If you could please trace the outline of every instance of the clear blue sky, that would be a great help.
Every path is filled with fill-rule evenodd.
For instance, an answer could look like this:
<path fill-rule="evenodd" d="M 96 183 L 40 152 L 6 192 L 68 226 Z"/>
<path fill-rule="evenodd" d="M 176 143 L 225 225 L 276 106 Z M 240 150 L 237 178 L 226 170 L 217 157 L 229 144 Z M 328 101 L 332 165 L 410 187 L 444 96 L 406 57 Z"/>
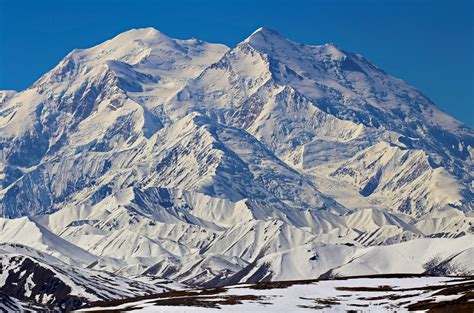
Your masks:
<path fill-rule="evenodd" d="M 308 44 L 319 44 L 331 42 L 346 50 L 360 53 L 391 74 L 403 79 L 420 90 L 447 112 L 474 127 L 474 0 L 335 0 L 281 1 L 277 0 L 219 1 L 192 0 L 156 1 L 84 0 L 42 1 L 0 0 L 0 89 L 24 89 L 55 65 L 73 48 L 88 48 L 131 28 L 153 26 L 173 38 L 184 38 L 195 37 L 206 41 L 224 43 L 232 47 L 262 25 L 274 29 L 292 40 Z"/>

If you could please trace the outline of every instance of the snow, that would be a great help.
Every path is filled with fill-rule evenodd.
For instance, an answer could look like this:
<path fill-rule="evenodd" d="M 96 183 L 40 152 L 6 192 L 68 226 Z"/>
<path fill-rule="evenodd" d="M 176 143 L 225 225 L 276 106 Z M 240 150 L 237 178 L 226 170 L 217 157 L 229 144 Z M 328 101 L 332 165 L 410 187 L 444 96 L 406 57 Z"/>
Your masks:
<path fill-rule="evenodd" d="M 349 276 L 356 272 L 358 275 L 375 274 L 410 273 L 422 273 L 426 270 L 428 270 L 427 265 L 431 260 L 447 260 L 451 257 L 466 249 L 470 249 L 472 244 L 473 236 L 469 235 L 454 239 L 439 238 L 433 239 L 417 239 L 393 245 L 368 247 L 360 250 L 355 253 L 352 261 L 333 270 L 332 274 L 338 276 Z"/>
<path fill-rule="evenodd" d="M 49 304 L 57 297 L 65 296 L 64 295 L 55 293 L 59 290 L 52 289 L 39 290 L 39 293 L 33 294 L 32 291 L 36 284 L 49 284 L 54 280 L 58 287 L 56 288 L 62 288 L 64 293 L 71 297 L 81 297 L 91 301 L 106 300 L 128 296 L 141 295 L 153 292 L 160 292 L 164 289 L 159 285 L 155 285 L 129 279 L 108 273 L 70 265 L 65 263 L 60 260 L 29 247 L 19 245 L 7 244 L 1 244 L 0 248 L 3 252 L 0 256 L 0 264 L 2 271 L 2 275 L 0 275 L 0 283 L 4 289 L 11 288 L 11 284 L 17 284 L 11 276 L 22 268 L 26 269 L 21 273 L 21 277 L 26 276 L 24 288 L 25 292 L 21 299 L 30 300 L 37 297 L 39 304 Z M 34 267 L 29 266 L 33 263 Z"/>
<path fill-rule="evenodd" d="M 337 199 L 345 202 L 346 193 L 340 199 L 336 189 L 331 189 L 331 185 L 338 189 L 341 184 L 346 188 L 355 190 L 348 195 L 347 201 L 352 201 L 356 198 L 365 198 L 364 202 L 372 203 L 370 207 L 380 207 L 380 203 L 384 204 L 383 208 L 394 208 L 398 211 L 416 216 L 443 209 L 462 206 L 464 201 L 462 195 L 466 188 L 455 179 L 453 175 L 449 173 L 443 167 L 431 168 L 429 157 L 424 151 L 415 149 L 408 150 L 382 141 L 375 145 L 361 151 L 345 161 L 322 165 L 311 170 L 317 178 L 324 180 L 317 184 Z M 417 205 L 406 205 L 416 201 Z"/>
<path fill-rule="evenodd" d="M 225 291 L 214 297 L 210 296 L 209 302 L 216 301 L 222 296 L 234 296 L 251 295 L 263 298 L 259 301 L 245 300 L 233 305 L 222 305 L 215 308 L 207 308 L 196 306 L 162 306 L 153 303 L 154 299 L 127 303 L 117 306 L 107 307 L 107 309 L 124 310 L 132 310 L 138 312 L 208 312 L 223 309 L 227 312 L 248 312 L 252 311 L 265 312 L 299 312 L 330 311 L 365 310 L 372 312 L 382 312 L 395 309 L 400 312 L 408 312 L 408 305 L 420 302 L 428 299 L 435 302 L 454 300 L 458 299 L 462 295 L 433 296 L 436 290 L 422 289 L 428 286 L 448 286 L 454 283 L 447 277 L 421 277 L 417 278 L 366 278 L 330 281 L 321 281 L 295 284 L 282 288 L 253 289 L 251 285 L 239 285 L 227 287 Z M 376 288 L 380 286 L 390 286 L 394 290 L 355 291 L 340 289 L 344 288 L 365 287 Z M 388 296 L 403 295 L 403 298 L 387 300 Z M 97 307 L 89 309 L 81 310 L 82 312 L 93 311 L 101 308 Z M 398 291 L 396 290 L 413 289 L 412 291 Z M 202 296 L 203 300 L 207 296 Z"/>
<path fill-rule="evenodd" d="M 0 228 L 1 256 L 6 267 L 14 254 L 27 261 L 29 257 L 58 273 L 58 264 L 81 274 L 80 282 L 103 271 L 113 272 L 121 290 L 108 289 L 113 296 L 138 294 L 123 287 L 130 276 L 144 282 L 168 279 L 195 287 L 248 281 L 301 279 L 362 274 L 413 273 L 472 275 L 473 223 L 472 154 L 474 131 L 444 113 L 416 89 L 382 71 L 360 55 L 347 52 L 333 44 L 311 46 L 295 43 L 274 31 L 262 27 L 233 48 L 194 39 L 172 39 L 154 28 L 132 29 L 92 48 L 72 50 L 59 64 L 24 91 L 0 91 Z M 75 295 L 85 292 L 64 272 L 61 279 L 76 288 Z M 51 299 L 51 295 L 30 295 L 35 299 Z"/>
<path fill-rule="evenodd" d="M 87 265 L 98 259 L 94 255 L 76 246 L 52 233 L 48 230 L 32 221 L 27 217 L 12 220 L 0 218 L 0 242 L 18 243 L 20 244 L 27 245 L 61 259 L 70 264 L 81 265 Z"/>

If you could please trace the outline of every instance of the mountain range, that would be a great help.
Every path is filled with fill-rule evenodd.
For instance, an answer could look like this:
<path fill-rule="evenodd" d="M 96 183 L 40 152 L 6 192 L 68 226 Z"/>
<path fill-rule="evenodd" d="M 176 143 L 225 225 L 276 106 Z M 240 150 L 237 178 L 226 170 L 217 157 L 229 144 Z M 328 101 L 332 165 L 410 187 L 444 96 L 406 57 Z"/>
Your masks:
<path fill-rule="evenodd" d="M 74 50 L 25 91 L 0 91 L 0 294 L 13 306 L 76 309 L 93 302 L 155 293 L 181 286 L 208 287 L 273 280 L 311 279 L 361 275 L 404 273 L 438 275 L 474 275 L 474 170 L 474 130 L 440 110 L 430 99 L 398 78 L 391 76 L 359 54 L 348 52 L 332 44 L 309 46 L 290 41 L 271 29 L 260 28 L 233 48 L 194 39 L 175 40 L 152 28 L 130 30 L 94 47 Z M 51 288 L 51 281 L 62 288 Z"/>

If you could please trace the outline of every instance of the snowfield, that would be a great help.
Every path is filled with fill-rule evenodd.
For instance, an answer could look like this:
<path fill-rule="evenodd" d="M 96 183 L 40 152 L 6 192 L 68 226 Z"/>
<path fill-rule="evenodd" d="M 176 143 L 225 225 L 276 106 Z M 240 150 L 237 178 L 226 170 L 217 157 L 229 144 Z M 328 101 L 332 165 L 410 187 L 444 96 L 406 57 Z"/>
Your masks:
<path fill-rule="evenodd" d="M 474 298 L 467 293 L 474 287 L 474 279 L 455 279 L 447 277 L 407 277 L 405 278 L 354 278 L 350 279 L 310 282 L 301 281 L 295 282 L 268 283 L 253 285 L 239 285 L 213 290 L 186 290 L 179 293 L 171 293 L 136 301 L 130 300 L 118 305 L 105 305 L 80 310 L 80 312 L 106 312 L 110 310 L 141 312 L 210 312 L 214 311 L 237 312 L 346 312 L 351 310 L 369 312 L 383 312 L 392 311 L 396 312 L 423 311 L 434 308 L 454 312 L 463 309 L 467 311 L 474 309 Z"/>
<path fill-rule="evenodd" d="M 276 281 L 341 278 L 362 275 L 413 274 L 441 277 L 474 275 L 474 184 L 474 130 L 443 112 L 419 91 L 382 70 L 360 55 L 329 44 L 312 46 L 296 43 L 262 27 L 234 47 L 191 39 L 173 39 L 153 28 L 129 30 L 92 48 L 72 50 L 59 64 L 24 91 L 0 91 L 0 295 L 9 308 L 43 308 L 70 311 L 100 301 L 118 301 L 124 298 L 145 297 L 184 288 L 186 293 L 197 288 L 225 288 L 213 291 L 235 297 L 248 290 L 240 285 Z M 271 305 L 262 304 L 265 291 L 260 289 L 243 300 L 250 309 L 284 310 L 283 301 L 290 301 L 292 307 L 328 305 L 338 310 L 363 302 L 356 293 L 324 303 L 314 297 L 331 299 L 343 282 L 362 284 L 367 281 L 337 280 L 272 288 Z M 440 285 L 452 278 L 399 279 L 386 284 L 414 284 L 420 289 L 427 280 Z M 450 300 L 426 291 L 422 299 Z M 238 304 L 227 308 L 239 310 L 245 307 Z M 409 306 L 422 298 L 412 298 Z M 369 280 L 372 287 L 378 280 Z"/>

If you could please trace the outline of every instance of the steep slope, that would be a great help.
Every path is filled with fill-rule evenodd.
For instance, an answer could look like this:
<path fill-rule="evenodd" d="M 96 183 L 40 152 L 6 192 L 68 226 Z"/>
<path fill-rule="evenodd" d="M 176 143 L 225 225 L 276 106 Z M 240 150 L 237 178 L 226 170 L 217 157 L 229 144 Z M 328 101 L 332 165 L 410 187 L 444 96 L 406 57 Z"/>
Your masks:
<path fill-rule="evenodd" d="M 454 201 L 457 206 L 470 210 L 473 193 L 470 186 L 474 135 L 471 129 L 442 112 L 428 99 L 402 81 L 392 77 L 372 65 L 360 56 L 340 50 L 333 45 L 307 46 L 294 43 L 267 29 L 259 29 L 246 40 L 227 52 L 219 61 L 208 68 L 198 77 L 187 84 L 168 104 L 170 115 L 177 119 L 191 111 L 198 110 L 221 122 L 245 129 L 266 145 L 279 157 L 295 168 L 310 168 L 315 166 L 349 159 L 362 149 L 380 150 L 381 141 L 404 150 L 424 151 L 425 164 L 437 172 L 430 184 L 437 184 L 436 180 L 448 177 L 463 194 Z M 412 200 L 403 204 L 393 204 L 398 200 L 386 202 L 386 207 L 409 211 L 420 216 L 432 208 L 445 206 L 450 200 L 436 199 L 423 203 L 424 191 L 409 195 Z M 406 166 L 400 158 L 392 160 L 393 166 Z M 363 179 L 370 180 L 372 175 L 364 172 Z M 406 177 L 408 173 L 400 173 L 401 177 Z M 393 195 L 398 191 L 390 190 Z"/>
<path fill-rule="evenodd" d="M 441 147 L 430 147 L 434 149 L 441 149 L 450 154 L 464 159 L 469 158 L 469 146 L 472 146 L 473 134 L 472 130 L 441 111 L 428 99 L 413 88 L 407 85 L 402 81 L 391 76 L 371 64 L 361 56 L 344 51 L 331 44 L 319 46 L 306 46 L 289 41 L 273 31 L 262 28 L 252 34 L 245 42 L 261 53 L 269 55 L 274 63 L 274 76 L 284 84 L 288 84 L 304 94 L 317 103 L 323 103 L 326 112 L 331 112 L 338 117 L 378 128 L 382 126 L 390 130 L 400 132 L 406 136 L 428 140 L 434 143 L 443 140 L 442 136 L 447 136 Z M 454 147 L 449 147 L 446 141 L 455 140 L 455 136 L 459 136 Z"/>
<path fill-rule="evenodd" d="M 200 69 L 208 65 L 225 52 L 227 48 L 221 45 L 213 45 L 198 41 L 179 41 L 171 39 L 153 29 L 131 30 L 91 49 L 74 50 L 56 67 L 37 81 L 32 87 L 11 97 L 1 108 L 0 121 L 0 144 L 2 148 L 2 178 L 2 216 L 16 216 L 51 212 L 53 204 L 81 188 L 80 180 L 87 184 L 90 178 L 79 174 L 68 183 L 72 185 L 68 190 L 58 183 L 57 172 L 84 160 L 76 154 L 91 151 L 104 153 L 129 147 L 141 139 L 149 137 L 164 125 L 158 114 L 146 106 L 140 98 L 149 97 L 141 94 L 135 98 L 131 93 L 150 89 L 161 96 L 161 89 L 171 89 L 171 93 L 187 80 L 199 74 Z M 29 188 L 29 183 L 40 188 L 35 195 L 21 194 L 21 190 Z M 46 168 L 58 162 L 58 158 L 69 159 L 69 164 L 50 169 Z M 53 192 L 45 188 L 44 180 L 53 181 L 56 188 Z M 107 171 L 107 167 L 93 162 L 91 168 Z M 110 155 L 97 155 L 95 159 L 104 159 L 110 162 Z M 154 97 L 152 102 L 165 100 Z M 26 211 L 25 206 L 32 208 L 32 212 Z M 15 205 L 19 201 L 23 201 L 22 205 Z M 167 75 L 163 80 L 160 75 Z"/>
<path fill-rule="evenodd" d="M 210 253 L 217 253 L 229 256 L 236 256 L 248 262 L 252 262 L 257 259 L 269 253 L 288 249 L 308 242 L 314 239 L 314 236 L 309 232 L 290 226 L 279 220 L 270 220 L 266 221 L 254 221 L 243 224 L 237 224 L 230 228 L 210 244 L 203 252 Z"/>
<path fill-rule="evenodd" d="M 0 291 L 7 296 L 13 296 L 20 300 L 51 309 L 56 308 L 66 311 L 78 308 L 91 301 L 107 300 L 159 292 L 163 290 L 163 288 L 116 276 L 102 272 L 72 267 L 51 256 L 43 254 L 31 248 L 3 243 L 0 247 Z"/>
<path fill-rule="evenodd" d="M 340 164 L 335 165 L 330 170 L 329 176 L 333 177 L 340 181 L 347 180 L 359 189 L 360 195 L 364 197 L 374 197 L 386 199 L 385 203 L 388 207 L 407 214 L 420 216 L 434 210 L 446 209 L 450 207 L 470 209 L 471 194 L 467 186 L 463 186 L 458 180 L 441 167 L 432 166 L 430 159 L 424 151 L 398 147 L 385 142 L 379 143 L 358 153 L 352 158 Z"/>
<path fill-rule="evenodd" d="M 465 214 L 455 209 L 448 209 L 450 210 L 436 211 L 426 215 L 421 219 L 416 222 L 415 226 L 426 235 L 436 237 L 448 236 L 449 237 L 457 237 L 465 234 L 474 233 L 474 217 L 472 212 Z"/>
<path fill-rule="evenodd" d="M 315 279 L 332 269 L 347 263 L 351 261 L 351 257 L 357 249 L 355 247 L 347 245 L 326 245 L 313 242 L 303 245 L 297 246 L 287 250 L 269 254 L 250 264 L 244 269 L 222 283 L 225 284 L 248 283 L 255 282 L 276 281 L 305 279 Z"/>
<path fill-rule="evenodd" d="M 466 271 L 461 275 L 468 275 L 471 271 L 470 267 L 471 261 L 467 257 L 472 253 L 471 246 L 472 235 L 451 240 L 438 238 L 434 239 L 419 239 L 389 246 L 370 247 L 357 251 L 353 256 L 351 262 L 341 266 L 331 271 L 330 275 L 337 276 L 350 276 L 357 272 L 357 275 L 403 273 L 420 273 L 429 272 L 433 273 L 433 268 L 439 267 L 444 263 L 452 262 L 453 267 L 452 272 L 458 274 Z M 459 255 L 459 262 L 453 261 Z"/>
<path fill-rule="evenodd" d="M 418 239 L 392 245 L 364 247 L 356 247 L 349 245 L 325 245 L 318 243 L 309 243 L 285 251 L 269 254 L 248 266 L 224 282 L 224 284 L 251 283 L 273 280 L 278 281 L 282 280 L 315 279 L 321 277 L 328 278 L 370 275 L 403 274 L 419 274 L 426 273 L 438 275 L 447 275 L 451 273 L 457 275 L 469 275 L 472 271 L 472 262 L 469 257 L 472 253 L 472 235 L 456 239 Z"/>
<path fill-rule="evenodd" d="M 0 242 L 18 243 L 29 246 L 61 259 L 63 261 L 69 264 L 76 265 L 84 265 L 86 266 L 95 261 L 96 261 L 97 257 L 63 239 L 58 237 L 42 226 L 29 219 L 27 216 L 22 218 L 12 220 L 0 218 Z"/>
<path fill-rule="evenodd" d="M 360 149 L 380 149 L 378 143 L 382 140 L 408 150 L 418 149 L 425 151 L 424 162 L 436 171 L 433 183 L 448 176 L 461 194 L 454 199 L 432 199 L 423 204 L 425 191 L 411 193 L 409 202 L 389 198 L 385 206 L 419 215 L 450 204 L 469 210 L 471 200 L 472 130 L 438 110 L 427 98 L 401 81 L 386 74 L 361 57 L 341 50 L 332 45 L 307 46 L 294 43 L 267 29 L 260 29 L 233 49 L 192 40 L 174 40 L 153 29 L 142 29 L 129 31 L 93 48 L 73 51 L 55 68 L 26 91 L 10 95 L 2 107 L 2 202 L 2 215 L 12 217 L 30 214 L 25 207 L 34 208 L 32 214 L 47 213 L 62 208 L 61 204 L 85 187 L 96 184 L 100 176 L 111 173 L 115 178 L 107 177 L 107 185 L 88 196 L 103 198 L 103 194 L 113 183 L 115 192 L 133 181 L 156 184 L 156 176 L 170 176 L 166 187 L 173 187 L 180 178 L 164 171 L 148 177 L 153 166 L 142 166 L 133 177 L 123 171 L 142 154 L 153 149 L 162 162 L 177 156 L 164 155 L 163 151 L 175 151 L 165 144 L 158 150 L 154 135 L 167 124 L 170 131 L 185 129 L 189 117 L 197 111 L 207 124 L 220 123 L 244 129 L 258 140 L 290 166 L 301 169 L 353 158 Z M 232 199 L 252 198 L 255 191 L 247 189 L 223 196 Z M 206 142 L 203 126 L 199 125 L 188 132 L 200 131 L 187 143 Z M 197 179 L 182 182 L 181 190 L 196 189 Z M 70 176 L 60 177 L 59 173 L 68 170 L 72 165 L 86 170 L 72 172 Z M 296 206 L 313 201 L 312 197 L 296 197 Z M 360 173 L 360 181 L 369 181 L 373 175 L 368 172 Z M 403 159 L 393 159 L 392 164 L 402 166 Z M 239 175 L 239 179 L 249 182 L 249 177 Z M 22 192 L 37 186 L 36 192 Z M 255 158 L 243 160 L 251 165 Z M 117 170 L 121 170 L 121 178 L 117 178 Z M 271 193 L 281 193 L 272 187 Z M 293 185 L 292 192 L 300 190 Z M 149 163 L 157 160 L 140 160 Z M 208 189 L 211 196 L 217 193 Z"/>
<path fill-rule="evenodd" d="M 59 209 L 63 206 L 62 202 L 69 201 L 78 194 L 78 201 L 94 204 L 112 191 L 118 191 L 133 184 L 145 187 L 159 187 L 197 191 L 212 196 L 237 201 L 247 198 L 265 201 L 280 206 L 313 208 L 342 209 L 333 201 L 325 199 L 309 180 L 277 158 L 262 144 L 244 131 L 215 123 L 205 117 L 193 113 L 170 126 L 159 130 L 150 140 L 145 140 L 133 148 L 118 151 L 101 153 L 78 151 L 73 155 L 56 158 L 33 169 L 5 189 L 2 204 L 5 214 L 24 214 L 23 207 L 32 206 L 46 212 Z M 67 172 L 72 165 L 83 169 L 79 171 Z"/>

